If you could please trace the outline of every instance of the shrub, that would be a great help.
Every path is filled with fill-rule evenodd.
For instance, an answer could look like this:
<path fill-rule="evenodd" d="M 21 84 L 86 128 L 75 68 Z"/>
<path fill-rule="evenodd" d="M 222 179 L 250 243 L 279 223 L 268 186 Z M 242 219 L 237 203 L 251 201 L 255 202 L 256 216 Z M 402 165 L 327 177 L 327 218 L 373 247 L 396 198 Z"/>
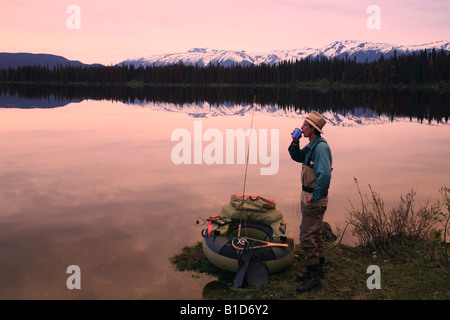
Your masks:
<path fill-rule="evenodd" d="M 361 201 L 361 209 L 356 209 L 351 202 L 349 223 L 354 226 L 353 232 L 362 248 L 384 254 L 399 256 L 417 261 L 419 259 L 429 261 L 444 261 L 448 265 L 446 237 L 448 230 L 449 214 L 441 212 L 441 204 L 438 200 L 434 205 L 428 203 L 417 210 L 414 203 L 415 191 L 411 190 L 405 196 L 401 195 L 399 205 L 389 211 L 385 210 L 383 199 L 369 186 L 371 196 L 362 196 L 356 177 L 355 181 Z M 449 188 L 441 188 L 441 193 L 447 205 L 447 209 L 450 210 L 449 197 Z M 443 229 L 438 228 L 443 225 Z"/>

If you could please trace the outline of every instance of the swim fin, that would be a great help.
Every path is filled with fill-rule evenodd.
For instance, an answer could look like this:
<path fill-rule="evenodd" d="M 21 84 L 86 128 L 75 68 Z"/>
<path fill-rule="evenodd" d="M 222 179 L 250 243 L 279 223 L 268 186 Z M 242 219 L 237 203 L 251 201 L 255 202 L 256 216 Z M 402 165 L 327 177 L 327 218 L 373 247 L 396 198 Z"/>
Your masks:
<path fill-rule="evenodd" d="M 266 285 L 269 281 L 269 272 L 267 267 L 263 261 L 263 256 L 261 251 L 257 251 L 259 252 L 254 252 L 249 264 L 246 276 L 247 282 L 248 285 L 257 286 Z"/>
<path fill-rule="evenodd" d="M 239 259 L 239 269 L 235 277 L 234 282 L 234 286 L 239 287 L 241 287 L 243 283 L 251 260 L 253 255 L 253 251 L 249 250 L 244 250 L 241 255 Z"/>

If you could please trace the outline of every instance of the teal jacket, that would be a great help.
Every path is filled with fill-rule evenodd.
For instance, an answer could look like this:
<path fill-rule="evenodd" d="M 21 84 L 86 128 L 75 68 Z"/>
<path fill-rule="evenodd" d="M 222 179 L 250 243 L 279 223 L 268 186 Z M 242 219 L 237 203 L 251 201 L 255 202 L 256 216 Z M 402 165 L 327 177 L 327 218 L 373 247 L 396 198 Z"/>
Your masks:
<path fill-rule="evenodd" d="M 325 139 L 319 136 L 306 146 L 300 149 L 299 145 L 295 145 L 291 144 L 288 149 L 291 157 L 294 161 L 307 164 L 304 162 L 310 159 L 311 163 L 309 166 L 315 171 L 317 178 L 317 184 L 311 197 L 311 201 L 315 201 L 327 195 L 331 180 L 332 158 L 331 150 Z M 311 152 L 314 148 L 314 152 L 311 156 Z"/>

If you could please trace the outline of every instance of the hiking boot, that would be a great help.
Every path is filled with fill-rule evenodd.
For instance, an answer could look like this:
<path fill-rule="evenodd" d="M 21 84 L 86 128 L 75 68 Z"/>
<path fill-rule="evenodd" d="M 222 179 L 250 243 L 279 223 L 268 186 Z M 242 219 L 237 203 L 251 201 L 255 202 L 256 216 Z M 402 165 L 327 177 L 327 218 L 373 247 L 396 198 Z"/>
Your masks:
<path fill-rule="evenodd" d="M 307 271 L 300 275 L 297 275 L 297 280 L 301 282 L 302 282 L 308 278 L 310 273 L 307 269 Z M 325 276 L 323 269 L 323 268 L 320 264 L 317 268 L 317 274 L 320 279 L 323 279 Z"/>
<path fill-rule="evenodd" d="M 326 259 L 322 257 L 320 258 L 319 259 L 319 265 L 317 265 L 317 272 L 320 279 L 322 279 L 326 276 L 325 275 L 323 268 L 323 265 L 325 260 Z M 308 276 L 308 269 L 306 272 L 300 275 L 297 275 L 297 280 L 301 282 L 303 282 Z"/>
<path fill-rule="evenodd" d="M 304 279 L 300 285 L 296 288 L 297 293 L 300 293 L 308 291 L 320 285 L 320 279 L 317 271 L 318 267 L 318 265 L 314 265 L 312 266 L 307 266 L 307 271 L 304 275 Z"/>

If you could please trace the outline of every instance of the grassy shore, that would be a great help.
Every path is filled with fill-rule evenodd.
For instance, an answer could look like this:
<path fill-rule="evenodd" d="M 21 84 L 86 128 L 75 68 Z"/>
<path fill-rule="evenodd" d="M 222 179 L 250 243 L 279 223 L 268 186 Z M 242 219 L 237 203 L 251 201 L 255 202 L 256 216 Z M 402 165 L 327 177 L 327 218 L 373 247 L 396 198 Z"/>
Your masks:
<path fill-rule="evenodd" d="M 371 196 L 363 195 L 355 179 L 361 199 L 361 208 L 352 205 L 350 213 L 350 222 L 355 228 L 359 244 L 354 247 L 328 241 L 325 247 L 326 257 L 324 267 L 325 276 L 319 287 L 299 295 L 295 292 L 298 285 L 296 277 L 305 271 L 303 254 L 299 245 L 295 246 L 295 257 L 289 267 L 284 271 L 270 275 L 269 283 L 262 286 L 249 286 L 238 288 L 233 285 L 234 273 L 224 271 L 211 264 L 204 255 L 201 242 L 194 245 L 185 247 L 170 260 L 179 271 L 192 271 L 196 273 L 206 273 L 218 278 L 204 287 L 203 299 L 250 300 L 393 300 L 450 300 L 449 253 L 450 244 L 447 240 L 450 224 L 450 188 L 446 187 L 439 188 L 443 202 L 439 201 L 433 204 L 428 203 L 417 210 L 414 205 L 415 190 L 411 191 L 401 198 L 399 206 L 388 211 L 384 207 L 384 203 L 379 195 L 370 188 Z M 375 273 L 372 266 L 378 267 Z M 372 285 L 379 283 L 380 287 Z"/>
<path fill-rule="evenodd" d="M 328 245 L 331 249 L 327 253 L 327 258 L 324 265 L 325 277 L 321 282 L 321 286 L 310 291 L 299 295 L 295 292 L 298 285 L 295 277 L 305 270 L 301 249 L 296 247 L 295 257 L 291 266 L 284 271 L 270 275 L 269 284 L 262 286 L 246 286 L 239 288 L 233 286 L 234 273 L 224 271 L 219 269 L 210 263 L 203 254 L 201 242 L 191 246 L 187 246 L 171 259 L 172 264 L 180 271 L 193 271 L 193 275 L 201 273 L 206 273 L 218 278 L 204 288 L 203 299 L 248 300 L 263 300 L 267 299 L 280 300 L 395 300 L 413 300 L 417 299 L 426 300 L 450 300 L 450 279 L 448 270 L 443 266 L 433 262 L 414 259 L 407 261 L 372 253 L 368 254 L 358 248 L 340 244 L 336 246 Z M 367 282 L 372 272 L 367 273 L 367 268 L 372 265 L 376 265 L 380 268 L 381 289 L 368 289 Z"/>

